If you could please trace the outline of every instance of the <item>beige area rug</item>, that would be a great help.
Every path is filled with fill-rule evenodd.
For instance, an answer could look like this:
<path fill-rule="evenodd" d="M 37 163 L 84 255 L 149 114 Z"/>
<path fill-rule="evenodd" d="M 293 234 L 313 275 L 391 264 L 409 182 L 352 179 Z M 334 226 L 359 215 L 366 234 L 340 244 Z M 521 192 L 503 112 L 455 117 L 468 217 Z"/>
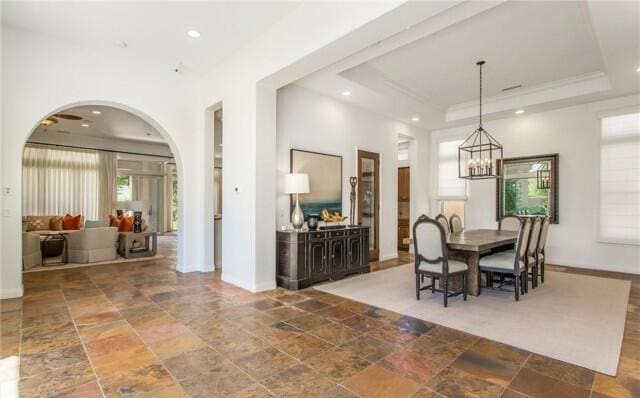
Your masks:
<path fill-rule="evenodd" d="M 69 263 L 58 265 L 37 266 L 28 270 L 23 271 L 23 273 L 39 272 L 48 271 L 68 269 L 104 265 L 115 265 L 136 262 L 154 261 L 166 258 L 164 255 L 157 254 L 152 257 L 147 257 L 126 259 L 119 256 L 116 260 L 110 261 L 106 261 L 90 263 Z"/>
<path fill-rule="evenodd" d="M 385 270 L 371 273 L 317 286 L 319 290 L 407 315 L 510 345 L 610 375 L 616 375 L 624 331 L 630 282 L 618 280 L 547 271 L 544 284 L 515 301 L 512 292 L 484 289 L 479 297 L 468 296 L 468 301 L 464 302 L 461 295 L 450 299 L 448 308 L 443 307 L 442 294 L 422 291 L 420 302 L 415 299 L 415 280 L 413 263 Z"/>

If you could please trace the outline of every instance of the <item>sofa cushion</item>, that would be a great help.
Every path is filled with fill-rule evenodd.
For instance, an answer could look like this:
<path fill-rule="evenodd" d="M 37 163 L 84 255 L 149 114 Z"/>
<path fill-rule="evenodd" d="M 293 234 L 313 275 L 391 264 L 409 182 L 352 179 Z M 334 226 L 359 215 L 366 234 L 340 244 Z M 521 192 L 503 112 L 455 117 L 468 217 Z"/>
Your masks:
<path fill-rule="evenodd" d="M 120 221 L 118 227 L 118 232 L 131 232 L 133 228 L 133 217 L 124 216 Z"/>
<path fill-rule="evenodd" d="M 27 226 L 26 232 L 36 231 L 49 230 L 50 228 L 50 223 L 52 216 L 26 216 L 26 220 Z"/>
<path fill-rule="evenodd" d="M 109 221 L 110 220 L 107 219 L 103 220 L 86 220 L 85 223 L 85 229 L 94 228 L 109 227 Z"/>
<path fill-rule="evenodd" d="M 53 231 L 62 231 L 63 229 L 63 217 L 59 216 L 53 216 L 55 217 L 51 217 L 49 229 Z"/>
<path fill-rule="evenodd" d="M 109 226 L 112 227 L 118 227 L 118 226 L 120 222 L 121 216 L 115 216 L 111 214 L 109 216 Z"/>
<path fill-rule="evenodd" d="M 69 214 L 66 214 L 63 218 L 63 229 L 66 230 L 76 230 L 80 229 L 80 225 L 82 216 L 81 215 L 73 216 Z"/>

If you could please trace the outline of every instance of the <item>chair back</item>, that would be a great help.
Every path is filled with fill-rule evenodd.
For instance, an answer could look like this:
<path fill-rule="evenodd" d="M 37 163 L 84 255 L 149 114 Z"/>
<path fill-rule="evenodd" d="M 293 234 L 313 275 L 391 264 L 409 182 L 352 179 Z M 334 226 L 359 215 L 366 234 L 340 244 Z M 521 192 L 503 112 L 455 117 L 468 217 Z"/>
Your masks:
<path fill-rule="evenodd" d="M 528 243 L 527 246 L 527 257 L 534 257 L 538 250 L 538 246 L 540 235 L 543 219 L 543 217 L 535 217 L 532 225 Z"/>
<path fill-rule="evenodd" d="M 450 217 L 449 223 L 450 227 L 452 233 L 455 233 L 462 232 L 464 228 L 461 219 L 458 215 L 454 214 Z"/>
<path fill-rule="evenodd" d="M 414 248 L 415 262 L 415 267 L 416 273 L 421 262 L 426 262 L 432 264 L 442 263 L 443 267 L 442 274 L 448 273 L 447 260 L 446 237 L 445 231 L 441 223 L 422 214 L 413 225 Z"/>
<path fill-rule="evenodd" d="M 523 220 L 521 226 L 518 236 L 515 251 L 515 255 L 514 270 L 516 274 L 519 274 L 520 267 L 524 265 L 525 257 L 527 253 L 527 248 L 531 231 L 531 227 L 532 223 L 530 218 L 526 218 L 528 219 Z"/>
<path fill-rule="evenodd" d="M 546 216 L 542 224 L 539 240 L 537 247 L 538 253 L 543 253 L 545 248 L 548 236 L 548 233 L 550 225 L 550 218 Z"/>
<path fill-rule="evenodd" d="M 499 222 L 498 227 L 499 230 L 514 231 L 519 231 L 521 227 L 522 222 L 522 218 L 515 215 L 504 216 Z"/>
<path fill-rule="evenodd" d="M 438 214 L 435 218 L 435 220 L 441 224 L 445 232 L 446 233 L 450 233 L 451 231 L 447 218 L 442 214 Z"/>

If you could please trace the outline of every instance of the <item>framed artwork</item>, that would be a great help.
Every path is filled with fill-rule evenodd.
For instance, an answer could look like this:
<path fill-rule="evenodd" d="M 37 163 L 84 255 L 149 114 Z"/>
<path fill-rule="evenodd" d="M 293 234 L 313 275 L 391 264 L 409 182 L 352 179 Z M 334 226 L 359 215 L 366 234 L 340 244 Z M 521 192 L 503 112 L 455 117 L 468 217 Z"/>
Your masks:
<path fill-rule="evenodd" d="M 332 214 L 336 212 L 342 213 L 342 157 L 339 156 L 295 149 L 291 149 L 290 156 L 290 169 L 291 173 L 304 173 L 308 175 L 309 179 L 309 187 L 310 193 L 306 194 L 300 194 L 299 199 L 305 220 L 310 215 L 319 215 L 325 209 Z M 292 195 L 291 204 L 291 211 L 295 205 Z"/>

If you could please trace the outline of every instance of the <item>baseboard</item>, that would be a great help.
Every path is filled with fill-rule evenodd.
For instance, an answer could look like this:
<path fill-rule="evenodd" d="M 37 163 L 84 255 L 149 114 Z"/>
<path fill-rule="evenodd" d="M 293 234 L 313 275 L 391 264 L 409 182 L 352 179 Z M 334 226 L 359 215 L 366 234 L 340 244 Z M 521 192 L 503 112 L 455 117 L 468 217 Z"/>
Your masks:
<path fill-rule="evenodd" d="M 271 290 L 276 289 L 276 282 L 274 281 L 270 281 L 272 282 L 266 282 L 260 283 L 255 286 L 256 290 L 253 292 L 259 292 Z"/>
<path fill-rule="evenodd" d="M 0 292 L 0 299 L 6 299 L 22 297 L 23 295 L 23 287 L 21 286 L 20 288 L 6 289 L 1 289 Z"/>
<path fill-rule="evenodd" d="M 224 268 L 221 275 L 222 282 L 223 281 L 229 283 L 235 286 L 239 287 L 248 291 L 252 291 L 253 286 L 251 286 L 243 281 L 235 278 L 229 275 L 224 273 Z"/>
<path fill-rule="evenodd" d="M 640 267 L 638 267 L 634 270 L 619 266 L 614 265 L 605 267 L 600 266 L 591 264 L 580 263 L 576 263 L 571 261 L 564 261 L 560 259 L 555 259 L 551 258 L 546 262 L 549 264 L 562 267 L 574 268 L 587 269 L 597 271 L 606 271 L 613 272 L 636 275 L 640 275 Z"/>
<path fill-rule="evenodd" d="M 380 255 L 378 260 L 379 262 L 384 261 L 390 260 L 398 258 L 398 253 L 396 252 L 397 253 L 393 253 L 382 255 Z"/>

